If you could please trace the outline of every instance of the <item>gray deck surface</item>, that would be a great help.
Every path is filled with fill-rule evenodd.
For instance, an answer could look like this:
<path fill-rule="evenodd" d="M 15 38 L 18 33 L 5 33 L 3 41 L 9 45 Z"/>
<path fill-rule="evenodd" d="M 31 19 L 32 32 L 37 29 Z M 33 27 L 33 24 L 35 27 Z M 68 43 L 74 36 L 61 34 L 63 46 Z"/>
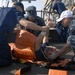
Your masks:
<path fill-rule="evenodd" d="M 0 75 L 15 75 L 15 72 L 20 68 L 24 67 L 24 64 L 17 64 L 13 63 L 12 65 L 4 68 L 0 68 Z M 48 75 L 48 73 L 49 69 L 44 68 L 33 65 L 30 72 L 29 72 L 24 75 Z M 63 44 L 57 43 L 59 44 L 54 43 L 51 45 L 53 45 L 60 49 L 61 48 L 65 45 Z M 73 55 L 74 55 L 72 51 L 63 56 L 70 59 Z M 75 72 L 73 71 L 69 71 L 69 75 L 75 75 Z"/>

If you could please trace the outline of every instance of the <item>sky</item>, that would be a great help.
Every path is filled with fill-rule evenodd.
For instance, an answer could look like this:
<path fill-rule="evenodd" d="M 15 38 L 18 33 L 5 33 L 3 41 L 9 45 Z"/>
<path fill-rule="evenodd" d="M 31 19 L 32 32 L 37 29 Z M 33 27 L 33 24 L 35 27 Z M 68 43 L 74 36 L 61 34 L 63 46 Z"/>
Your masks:
<path fill-rule="evenodd" d="M 36 10 L 42 10 L 44 6 L 44 4 L 41 0 L 38 0 L 34 1 L 30 2 L 32 3 L 28 3 L 28 1 L 22 1 L 23 5 L 24 5 L 24 9 L 25 9 L 29 6 L 34 5 L 36 8 Z M 5 8 L 7 5 L 8 1 L 9 1 L 9 5 L 7 6 L 11 7 L 13 3 L 12 2 L 11 0 L 4 0 L 0 0 L 0 7 L 4 6 Z M 38 15 L 40 16 L 39 12 Z"/>
<path fill-rule="evenodd" d="M 25 8 L 32 5 L 36 6 L 36 9 L 39 10 L 43 9 L 44 5 L 44 4 L 41 0 L 37 0 L 35 1 L 30 2 L 32 3 L 28 3 L 28 1 L 22 1 L 23 5 L 24 3 L 24 8 L 27 9 Z M 13 6 L 12 5 L 12 1 L 10 0 L 0 0 L 0 7 L 5 6 L 6 8 L 7 4 L 7 1 L 9 1 L 9 7 Z"/>
<path fill-rule="evenodd" d="M 30 6 L 34 5 L 36 8 L 36 10 L 42 10 L 44 7 L 44 3 L 40 0 L 35 0 L 37 1 L 33 1 L 30 3 L 26 2 L 28 1 L 23 1 L 24 6 L 25 10 L 28 6 Z M 41 17 L 41 13 L 38 12 L 37 15 Z"/>
<path fill-rule="evenodd" d="M 31 1 L 33 2 L 29 3 L 25 1 L 23 1 L 24 6 L 26 9 L 27 6 L 31 6 L 32 5 L 36 6 L 36 9 L 39 10 L 43 9 L 44 5 L 44 4 L 41 0 L 37 0 L 35 1 Z"/>

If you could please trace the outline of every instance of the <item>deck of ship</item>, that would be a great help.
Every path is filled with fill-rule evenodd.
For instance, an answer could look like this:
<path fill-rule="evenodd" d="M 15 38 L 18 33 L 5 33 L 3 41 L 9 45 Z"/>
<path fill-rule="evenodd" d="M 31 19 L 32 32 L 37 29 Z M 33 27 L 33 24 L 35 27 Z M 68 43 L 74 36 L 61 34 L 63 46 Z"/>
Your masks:
<path fill-rule="evenodd" d="M 15 75 L 15 72 L 20 68 L 24 67 L 26 65 L 22 64 L 18 64 L 14 63 L 12 65 L 4 68 L 0 68 L 0 75 Z M 48 73 L 49 69 L 40 67 L 33 65 L 30 72 L 29 72 L 24 75 L 48 75 Z M 64 43 L 52 43 L 52 45 L 53 45 L 60 49 L 61 48 L 64 46 Z M 73 55 L 74 55 L 72 51 L 70 52 L 65 55 L 63 55 L 67 58 L 71 59 Z M 75 72 L 73 71 L 69 71 L 69 75 L 75 75 Z"/>

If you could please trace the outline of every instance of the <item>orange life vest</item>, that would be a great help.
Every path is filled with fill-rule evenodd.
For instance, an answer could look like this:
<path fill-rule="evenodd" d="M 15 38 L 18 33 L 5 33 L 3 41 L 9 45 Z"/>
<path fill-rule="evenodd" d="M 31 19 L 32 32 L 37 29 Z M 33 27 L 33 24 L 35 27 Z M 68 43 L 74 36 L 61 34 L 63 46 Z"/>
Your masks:
<path fill-rule="evenodd" d="M 36 39 L 36 36 L 31 33 L 25 30 L 21 30 L 17 32 L 16 41 L 15 41 L 15 44 L 13 45 L 14 53 L 15 53 L 15 55 L 17 58 L 21 58 L 21 59 L 30 59 L 30 60 L 35 59 L 37 57 L 35 56 L 34 45 Z M 11 45 L 10 45 L 11 46 Z M 11 48 L 12 48 L 12 47 Z"/>

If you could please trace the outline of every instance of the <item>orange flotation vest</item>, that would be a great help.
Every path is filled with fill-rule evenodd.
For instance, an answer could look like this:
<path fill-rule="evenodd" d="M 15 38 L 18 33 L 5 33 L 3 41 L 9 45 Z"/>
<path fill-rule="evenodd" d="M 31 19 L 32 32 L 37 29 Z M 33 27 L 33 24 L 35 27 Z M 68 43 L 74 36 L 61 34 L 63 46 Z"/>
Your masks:
<path fill-rule="evenodd" d="M 36 59 L 34 48 L 34 44 L 36 39 L 36 36 L 29 32 L 25 30 L 21 30 L 17 32 L 16 40 L 14 46 L 13 47 L 15 56 L 20 59 L 30 59 L 31 60 Z M 10 44 L 10 46 L 11 46 L 11 45 Z"/>

